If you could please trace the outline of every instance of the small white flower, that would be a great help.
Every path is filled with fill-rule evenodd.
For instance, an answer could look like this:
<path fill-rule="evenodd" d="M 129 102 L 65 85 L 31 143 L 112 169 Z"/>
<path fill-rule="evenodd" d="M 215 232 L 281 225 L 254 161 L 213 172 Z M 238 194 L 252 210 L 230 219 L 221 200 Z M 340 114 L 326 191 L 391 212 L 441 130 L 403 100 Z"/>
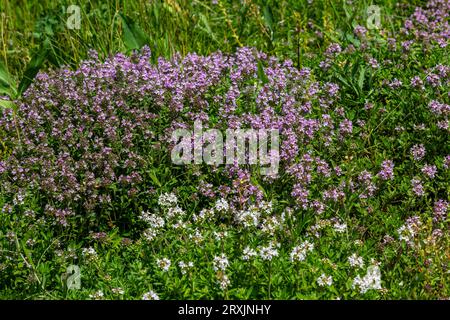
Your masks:
<path fill-rule="evenodd" d="M 272 212 L 273 206 L 271 201 L 267 202 L 268 201 L 261 201 L 258 205 L 258 207 L 263 214 L 270 214 Z"/>
<path fill-rule="evenodd" d="M 185 211 L 179 207 L 177 206 L 173 207 L 168 208 L 167 214 L 167 218 L 172 219 L 170 218 L 183 216 L 185 215 Z"/>
<path fill-rule="evenodd" d="M 248 261 L 254 257 L 258 256 L 256 251 L 252 249 L 247 246 L 243 251 L 243 254 L 242 259 L 246 261 Z"/>
<path fill-rule="evenodd" d="M 217 212 L 225 212 L 229 210 L 229 205 L 227 201 L 225 199 L 221 198 L 222 199 L 218 199 L 215 204 L 215 207 L 214 207 Z"/>
<path fill-rule="evenodd" d="M 125 293 L 123 289 L 119 287 L 115 288 L 112 288 L 112 292 L 115 294 L 123 295 Z"/>
<path fill-rule="evenodd" d="M 203 237 L 199 230 L 197 229 L 196 229 L 194 234 L 190 234 L 189 237 L 195 244 L 199 244 L 203 241 Z"/>
<path fill-rule="evenodd" d="M 161 258 L 163 259 L 158 259 L 156 262 L 159 268 L 160 268 L 165 272 L 167 272 L 169 270 L 171 263 L 171 261 L 170 260 L 166 258 Z"/>
<path fill-rule="evenodd" d="M 95 260 L 98 258 L 97 252 L 96 252 L 94 248 L 90 247 L 88 248 L 86 248 L 82 249 L 82 255 L 85 259 L 90 261 Z"/>
<path fill-rule="evenodd" d="M 373 265 L 368 267 L 366 275 L 362 277 L 358 275 L 353 281 L 353 288 L 359 287 L 359 290 L 361 294 L 365 294 L 368 290 L 373 289 L 378 290 L 382 289 L 381 284 L 381 273 L 379 267 L 375 265 Z"/>
<path fill-rule="evenodd" d="M 217 277 L 219 284 L 222 290 L 224 290 L 230 285 L 230 281 L 228 277 L 225 273 L 221 272 L 218 272 Z"/>
<path fill-rule="evenodd" d="M 397 231 L 399 235 L 399 239 L 400 241 L 404 241 L 409 244 L 413 244 L 414 243 L 414 239 L 416 235 L 416 231 L 415 230 L 411 225 L 407 224 L 403 225 L 397 230 Z"/>
<path fill-rule="evenodd" d="M 229 262 L 225 254 L 223 254 L 219 256 L 215 256 L 213 262 L 213 267 L 215 271 L 220 271 L 218 270 L 225 271 L 229 264 Z"/>
<path fill-rule="evenodd" d="M 282 225 L 280 220 L 278 217 L 274 216 L 271 216 L 264 219 L 264 220 L 261 224 L 261 228 L 262 232 L 272 235 L 276 232 L 275 231 L 282 229 Z"/>
<path fill-rule="evenodd" d="M 314 247 L 313 243 L 312 243 L 307 240 L 298 246 L 293 248 L 290 255 L 290 260 L 291 262 L 298 261 L 304 261 L 308 252 L 312 252 Z"/>
<path fill-rule="evenodd" d="M 172 226 L 173 229 L 186 229 L 188 227 L 189 223 L 187 222 L 183 222 L 182 220 L 178 220 L 178 222 L 174 223 Z"/>
<path fill-rule="evenodd" d="M 346 223 L 342 223 L 336 222 L 334 225 L 334 230 L 339 233 L 341 233 L 345 232 L 347 228 L 347 224 Z"/>
<path fill-rule="evenodd" d="M 152 228 L 148 228 L 143 232 L 143 236 L 145 240 L 150 241 L 152 241 L 157 236 L 159 232 L 156 229 Z"/>
<path fill-rule="evenodd" d="M 158 216 L 147 211 L 143 211 L 141 214 L 140 219 L 144 221 L 152 228 L 160 228 L 164 227 L 165 223 L 164 219 Z"/>
<path fill-rule="evenodd" d="M 148 292 L 143 294 L 142 299 L 143 300 L 160 300 L 159 296 L 153 291 L 151 290 Z"/>
<path fill-rule="evenodd" d="M 250 210 L 242 210 L 237 212 L 235 216 L 235 220 L 242 225 L 247 228 L 252 227 L 257 227 L 260 214 L 258 211 Z"/>
<path fill-rule="evenodd" d="M 364 262 L 362 257 L 358 256 L 355 253 L 348 257 L 348 261 L 351 267 L 356 267 L 362 268 L 364 266 Z"/>
<path fill-rule="evenodd" d="M 331 276 L 327 276 L 323 273 L 322 273 L 317 280 L 318 285 L 321 286 L 331 286 L 333 282 L 333 280 Z"/>
<path fill-rule="evenodd" d="M 175 194 L 173 193 L 164 193 L 160 195 L 158 199 L 158 203 L 161 207 L 168 208 L 173 207 L 177 205 L 178 200 Z"/>
<path fill-rule="evenodd" d="M 98 291 L 93 294 L 89 295 L 89 296 L 91 299 L 100 300 L 104 297 L 104 293 L 100 290 Z"/>
<path fill-rule="evenodd" d="M 262 259 L 264 260 L 271 261 L 274 257 L 278 256 L 278 251 L 271 242 L 269 245 L 265 247 L 261 247 L 259 250 L 259 254 Z"/>
<path fill-rule="evenodd" d="M 215 232 L 213 233 L 216 240 L 219 241 L 220 241 L 228 236 L 228 233 L 225 231 L 221 231 L 219 232 Z"/>
<path fill-rule="evenodd" d="M 180 261 L 178 264 L 181 270 L 181 272 L 183 275 L 187 273 L 188 271 L 194 267 L 194 265 L 192 261 L 190 261 L 187 263 L 183 262 L 185 261 Z"/>
<path fill-rule="evenodd" d="M 194 214 L 192 218 L 194 222 L 208 221 L 214 218 L 214 210 L 210 209 L 203 209 L 198 213 L 200 214 Z"/>

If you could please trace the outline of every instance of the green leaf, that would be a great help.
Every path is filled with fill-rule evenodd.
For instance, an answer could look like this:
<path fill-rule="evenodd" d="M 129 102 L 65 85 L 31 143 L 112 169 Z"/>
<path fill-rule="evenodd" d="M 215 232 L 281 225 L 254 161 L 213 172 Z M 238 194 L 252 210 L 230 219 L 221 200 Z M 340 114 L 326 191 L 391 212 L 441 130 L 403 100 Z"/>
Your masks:
<path fill-rule="evenodd" d="M 362 93 L 365 79 L 365 68 L 362 66 L 361 66 L 359 74 L 358 82 L 358 86 L 360 90 L 361 94 Z"/>
<path fill-rule="evenodd" d="M 23 94 L 31 84 L 39 71 L 48 57 L 50 50 L 50 42 L 47 38 L 41 46 L 38 52 L 34 54 L 25 71 L 22 79 L 19 85 L 18 90 L 18 94 L 19 96 Z"/>
<path fill-rule="evenodd" d="M 8 71 L 7 70 L 5 65 L 0 61 L 0 84 L 5 85 L 11 85 L 12 81 L 11 77 L 10 76 Z"/>
<path fill-rule="evenodd" d="M 161 187 L 161 184 L 156 175 L 154 171 L 150 171 L 150 177 L 155 184 L 160 187 Z"/>
<path fill-rule="evenodd" d="M 347 33 L 346 35 L 346 39 L 354 45 L 354 46 L 359 47 L 360 47 L 361 43 L 359 39 L 356 38 L 356 37 L 351 34 Z"/>
<path fill-rule="evenodd" d="M 258 71 L 257 69 L 258 78 L 265 84 L 269 82 L 269 80 L 267 76 L 264 71 L 264 67 L 261 61 L 258 61 Z"/>
<path fill-rule="evenodd" d="M 141 48 L 145 45 L 148 44 L 148 40 L 145 34 L 135 21 L 128 17 L 120 13 L 120 16 L 122 20 L 123 32 L 123 40 L 127 50 L 136 50 Z"/>
<path fill-rule="evenodd" d="M 8 108 L 13 109 L 15 108 L 15 104 L 12 101 L 0 99 L 0 109 L 3 108 Z"/>
<path fill-rule="evenodd" d="M 16 91 L 15 89 L 16 85 L 12 78 L 7 70 L 6 66 L 0 61 L 0 94 L 6 94 L 11 97 L 15 95 Z"/>
<path fill-rule="evenodd" d="M 264 20 L 268 28 L 272 31 L 273 29 L 273 23 L 274 21 L 272 11 L 269 5 L 265 5 L 263 9 L 263 12 Z"/>
<path fill-rule="evenodd" d="M 209 23 L 206 16 L 204 14 L 200 13 L 199 12 L 200 20 L 204 25 L 205 27 L 200 29 L 205 31 L 213 40 L 217 42 L 217 40 L 215 34 L 213 33 Z"/>

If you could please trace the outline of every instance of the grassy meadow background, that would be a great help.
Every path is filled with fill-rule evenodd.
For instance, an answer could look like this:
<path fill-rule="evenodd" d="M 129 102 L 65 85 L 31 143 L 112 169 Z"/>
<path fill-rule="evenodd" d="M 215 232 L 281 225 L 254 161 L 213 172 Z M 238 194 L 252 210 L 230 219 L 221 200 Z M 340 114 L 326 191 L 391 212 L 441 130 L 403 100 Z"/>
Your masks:
<path fill-rule="evenodd" d="M 24 95 L 32 83 L 38 72 L 52 72 L 61 68 L 77 70 L 82 62 L 90 58 L 90 50 L 97 51 L 101 62 L 119 53 L 131 56 L 145 45 L 150 48 L 152 65 L 161 64 L 160 58 L 184 57 L 192 52 L 205 57 L 218 51 L 233 56 L 240 48 L 251 47 L 283 61 L 291 60 L 293 69 L 312 69 L 311 82 L 339 84 L 339 95 L 330 111 L 338 132 L 345 131 L 343 120 L 352 119 L 354 130 L 345 142 L 334 140 L 330 149 L 323 142 L 304 144 L 314 155 L 326 160 L 333 169 L 332 178 L 315 172 L 309 196 L 319 197 L 322 191 L 341 182 L 369 187 L 376 183 L 377 192 L 360 198 L 352 186 L 345 189 L 346 196 L 317 214 L 311 198 L 306 210 L 291 191 L 297 184 L 284 170 L 279 181 L 268 182 L 256 174 L 249 178 L 253 187 L 263 190 L 264 201 L 272 201 L 269 210 L 252 198 L 253 210 L 260 210 L 264 223 L 253 229 L 237 225 L 228 215 L 204 224 L 192 219 L 204 208 L 217 208 L 219 199 L 201 194 L 202 179 L 215 188 L 224 185 L 235 186 L 233 178 L 225 178 L 215 171 L 190 167 L 184 170 L 171 165 L 166 147 L 154 140 L 142 156 L 152 159 L 142 167 L 144 182 L 138 186 L 139 199 L 127 198 L 128 190 L 110 189 L 115 207 L 101 212 L 94 222 L 85 222 L 82 209 L 66 229 L 46 216 L 45 205 L 53 202 L 38 192 L 31 191 L 19 205 L 9 186 L 16 183 L 0 171 L 2 187 L 0 199 L 0 299 L 409 299 L 448 299 L 450 295 L 450 239 L 447 212 L 450 189 L 448 122 L 449 47 L 436 45 L 400 31 L 417 6 L 426 8 L 427 1 L 361 0 L 207 1 L 169 0 L 163 1 L 145 0 L 102 1 L 0 0 L 0 58 L 1 110 L 12 109 L 10 120 L 22 116 L 17 106 L 34 103 L 34 97 Z M 162 236 L 146 242 L 143 221 L 152 220 L 140 212 L 148 210 L 164 216 L 174 203 L 160 196 L 176 193 L 178 204 L 185 211 L 186 226 L 168 228 Z M 23 135 L 19 130 L 8 131 L 8 120 L 2 120 L 0 128 L 0 160 L 7 161 Z M 355 27 L 366 26 L 371 4 L 381 7 L 381 29 L 368 31 L 369 37 L 355 35 Z M 81 267 L 81 288 L 67 288 L 68 268 L 71 264 Z M 81 10 L 80 29 L 68 29 L 69 5 L 77 5 Z M 161 107 L 161 121 L 153 128 L 161 135 L 169 126 L 168 119 L 177 118 L 169 111 Z M 266 74 L 271 61 L 257 66 L 257 86 L 272 83 Z M 317 111 L 323 101 L 319 98 L 313 102 L 313 114 L 320 118 L 326 111 Z M 343 48 L 340 56 L 328 53 L 334 43 Z M 430 112 L 429 101 L 438 101 L 438 114 Z M 394 174 L 389 173 L 389 163 L 391 159 L 395 164 Z M 213 94 L 224 95 L 226 90 L 218 88 Z M 411 84 L 416 75 L 423 83 Z M 426 78 L 434 72 L 439 80 Z M 402 237 L 402 232 L 410 232 L 411 238 Z M 332 63 L 329 67 L 321 67 L 323 61 Z M 397 38 L 394 50 L 390 38 Z M 425 144 L 425 156 L 418 150 Z M 211 112 L 212 120 L 221 115 Z M 227 89 L 228 81 L 219 84 Z M 320 238 L 313 236 L 322 229 Z"/>
<path fill-rule="evenodd" d="M 58 65 L 67 64 L 73 67 L 87 56 L 88 49 L 95 49 L 104 57 L 116 52 L 125 52 L 130 49 L 124 42 L 124 33 L 121 15 L 130 18 L 130 25 L 135 24 L 139 27 L 145 40 L 151 48 L 153 58 L 171 56 L 176 52 L 185 55 L 190 52 L 205 55 L 215 51 L 232 52 L 238 47 L 245 46 L 255 47 L 269 54 L 291 59 L 299 66 L 307 66 L 314 63 L 314 57 L 330 43 L 337 40 L 344 41 L 358 23 L 364 23 L 368 16 L 367 9 L 370 5 L 379 4 L 382 8 L 382 18 L 383 28 L 393 32 L 401 26 L 402 18 L 406 18 L 417 5 L 424 4 L 426 1 L 334 1 L 330 0 L 300 1 L 219 1 L 215 4 L 210 1 L 81 1 L 74 3 L 67 1 L 1 1 L 1 56 L 13 77 L 20 78 L 32 56 L 41 48 L 45 40 L 50 41 L 53 60 Z M 66 11 L 69 6 L 75 4 L 81 8 L 81 29 L 68 30 L 66 23 L 70 15 Z M 321 32 L 322 36 L 319 40 L 314 32 Z M 308 27 L 308 22 L 313 22 L 314 28 Z"/>

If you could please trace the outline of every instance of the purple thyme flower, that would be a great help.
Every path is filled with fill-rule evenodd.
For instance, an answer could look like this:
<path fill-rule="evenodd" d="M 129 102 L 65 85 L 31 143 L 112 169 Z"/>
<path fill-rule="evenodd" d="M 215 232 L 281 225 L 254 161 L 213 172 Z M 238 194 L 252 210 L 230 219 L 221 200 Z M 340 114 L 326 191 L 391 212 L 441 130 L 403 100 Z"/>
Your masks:
<path fill-rule="evenodd" d="M 325 56 L 329 57 L 333 57 L 338 55 L 342 50 L 341 46 L 337 43 L 333 43 L 328 46 L 328 47 L 325 51 Z"/>
<path fill-rule="evenodd" d="M 419 76 L 416 76 L 411 79 L 411 86 L 417 89 L 424 90 L 425 88 L 423 84 L 424 84 L 423 82 Z"/>
<path fill-rule="evenodd" d="M 351 134 L 353 129 L 352 121 L 346 119 L 342 121 L 339 126 L 339 130 L 342 135 L 349 134 Z"/>
<path fill-rule="evenodd" d="M 434 203 L 434 207 L 433 212 L 434 210 L 434 215 L 433 220 L 436 222 L 440 221 L 444 221 L 446 218 L 448 208 L 449 204 L 448 202 L 441 199 Z"/>
<path fill-rule="evenodd" d="M 394 175 L 393 171 L 394 167 L 394 164 L 392 160 L 386 160 L 382 162 L 380 173 L 379 171 L 378 175 L 382 180 L 386 180 L 393 179 Z"/>
<path fill-rule="evenodd" d="M 367 33 L 367 29 L 364 27 L 360 25 L 357 25 L 354 29 L 354 31 L 355 35 L 356 35 L 361 38 L 364 38 Z"/>
<path fill-rule="evenodd" d="M 416 178 L 413 178 L 411 181 L 412 189 L 414 193 L 418 196 L 422 196 L 425 194 L 423 186 L 421 180 Z"/>
<path fill-rule="evenodd" d="M 434 165 L 429 165 L 427 164 L 421 169 L 422 173 L 423 173 L 430 178 L 434 178 L 437 171 L 437 167 Z"/>
<path fill-rule="evenodd" d="M 392 89 L 397 89 L 401 87 L 402 86 L 402 82 L 396 78 L 395 78 L 389 83 L 389 87 Z"/>
<path fill-rule="evenodd" d="M 413 156 L 414 160 L 419 161 L 423 159 L 426 153 L 426 150 L 423 144 L 415 144 L 411 149 L 411 153 Z"/>
<path fill-rule="evenodd" d="M 436 87 L 439 86 L 440 82 L 440 77 L 438 75 L 434 74 L 431 74 L 426 77 L 426 79 L 427 83 L 431 85 L 432 87 Z"/>
<path fill-rule="evenodd" d="M 446 169 L 449 169 L 450 167 L 450 155 L 447 155 L 444 159 L 443 163 L 443 167 Z"/>

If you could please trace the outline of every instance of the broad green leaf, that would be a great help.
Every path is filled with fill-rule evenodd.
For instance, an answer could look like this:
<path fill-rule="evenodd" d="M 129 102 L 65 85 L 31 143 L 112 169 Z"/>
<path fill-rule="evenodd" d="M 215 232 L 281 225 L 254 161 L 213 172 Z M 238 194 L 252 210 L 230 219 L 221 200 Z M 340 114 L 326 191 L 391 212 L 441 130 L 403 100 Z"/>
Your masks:
<path fill-rule="evenodd" d="M 15 108 L 15 105 L 12 101 L 0 99 L 0 109 L 4 108 L 8 108 L 13 109 Z"/>
<path fill-rule="evenodd" d="M 6 94 L 11 97 L 15 95 L 16 91 L 15 89 L 16 85 L 12 78 L 7 70 L 6 66 L 0 61 L 0 94 Z"/>
<path fill-rule="evenodd" d="M 123 40 L 127 50 L 136 50 L 141 48 L 145 45 L 148 44 L 148 40 L 145 34 L 135 21 L 121 13 L 120 16 L 122 20 L 123 32 Z"/>
<path fill-rule="evenodd" d="M 272 11 L 269 5 L 265 5 L 263 9 L 263 12 L 264 20 L 268 28 L 272 31 L 273 29 L 273 23 L 274 21 Z"/>
<path fill-rule="evenodd" d="M 205 27 L 206 28 L 202 28 L 213 40 L 217 42 L 217 40 L 214 33 L 213 33 L 209 23 L 205 15 L 201 13 L 199 13 L 200 19 L 204 25 Z"/>
<path fill-rule="evenodd" d="M 261 61 L 258 61 L 258 71 L 257 69 L 258 78 L 265 84 L 269 82 L 269 80 L 267 76 L 264 71 L 264 67 Z"/>
<path fill-rule="evenodd" d="M 151 171 L 150 173 L 150 177 L 152 180 L 157 186 L 161 187 L 161 184 L 156 175 L 154 171 Z"/>
<path fill-rule="evenodd" d="M 50 42 L 47 38 L 41 46 L 38 52 L 33 56 L 26 69 L 23 76 L 18 88 L 18 94 L 19 96 L 23 94 L 31 84 L 39 71 L 48 57 L 50 50 Z"/>
<path fill-rule="evenodd" d="M 365 78 L 365 68 L 362 66 L 361 66 L 359 74 L 358 82 L 358 86 L 360 90 L 361 94 L 363 89 Z"/>

